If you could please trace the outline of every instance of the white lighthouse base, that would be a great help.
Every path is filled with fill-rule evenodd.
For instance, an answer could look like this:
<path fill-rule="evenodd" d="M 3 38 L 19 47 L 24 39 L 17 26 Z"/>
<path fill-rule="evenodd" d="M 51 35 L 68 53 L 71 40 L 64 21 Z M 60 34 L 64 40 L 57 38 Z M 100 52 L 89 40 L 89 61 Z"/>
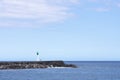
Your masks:
<path fill-rule="evenodd" d="M 36 61 L 41 61 L 39 56 L 38 54 Z"/>

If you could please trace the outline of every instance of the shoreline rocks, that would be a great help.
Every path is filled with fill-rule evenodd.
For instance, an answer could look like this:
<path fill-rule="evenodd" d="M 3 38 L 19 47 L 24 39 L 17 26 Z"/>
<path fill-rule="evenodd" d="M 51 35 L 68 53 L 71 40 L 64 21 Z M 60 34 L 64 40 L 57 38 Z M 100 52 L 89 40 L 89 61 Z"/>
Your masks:
<path fill-rule="evenodd" d="M 77 68 L 77 66 L 72 64 L 66 64 L 62 61 L 15 61 L 13 62 L 0 62 L 0 69 L 31 69 L 40 68 L 44 68 L 57 67 L 66 67 Z"/>

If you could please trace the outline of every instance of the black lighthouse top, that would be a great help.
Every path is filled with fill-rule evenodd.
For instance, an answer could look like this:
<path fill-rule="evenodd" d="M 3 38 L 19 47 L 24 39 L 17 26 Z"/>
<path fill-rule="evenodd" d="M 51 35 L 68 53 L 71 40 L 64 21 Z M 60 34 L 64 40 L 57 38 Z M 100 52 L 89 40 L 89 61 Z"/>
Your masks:
<path fill-rule="evenodd" d="M 36 54 L 39 55 L 38 51 Z"/>

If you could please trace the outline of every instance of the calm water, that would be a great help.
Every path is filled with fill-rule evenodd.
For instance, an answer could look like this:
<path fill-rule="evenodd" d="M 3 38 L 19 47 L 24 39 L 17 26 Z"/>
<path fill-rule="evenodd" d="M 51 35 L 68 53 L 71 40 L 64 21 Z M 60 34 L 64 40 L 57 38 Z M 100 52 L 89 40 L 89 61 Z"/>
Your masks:
<path fill-rule="evenodd" d="M 75 64 L 80 67 L 78 68 L 59 68 L 55 69 L 57 68 L 41 69 L 31 69 L 15 70 L 0 70 L 0 80 L 120 80 L 120 62 L 67 62 L 65 63 L 70 63 Z"/>

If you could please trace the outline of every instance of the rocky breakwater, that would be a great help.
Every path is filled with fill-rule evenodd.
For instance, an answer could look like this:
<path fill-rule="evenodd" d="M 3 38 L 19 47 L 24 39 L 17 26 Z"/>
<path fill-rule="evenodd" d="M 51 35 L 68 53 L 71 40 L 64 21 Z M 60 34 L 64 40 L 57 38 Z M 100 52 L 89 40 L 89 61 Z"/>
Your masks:
<path fill-rule="evenodd" d="M 71 64 L 66 64 L 62 61 L 17 61 L 15 62 L 0 62 L 0 69 L 27 69 L 34 68 L 32 69 L 37 68 L 48 68 L 53 67 L 51 68 L 56 67 L 68 67 L 75 68 L 78 66 Z"/>

